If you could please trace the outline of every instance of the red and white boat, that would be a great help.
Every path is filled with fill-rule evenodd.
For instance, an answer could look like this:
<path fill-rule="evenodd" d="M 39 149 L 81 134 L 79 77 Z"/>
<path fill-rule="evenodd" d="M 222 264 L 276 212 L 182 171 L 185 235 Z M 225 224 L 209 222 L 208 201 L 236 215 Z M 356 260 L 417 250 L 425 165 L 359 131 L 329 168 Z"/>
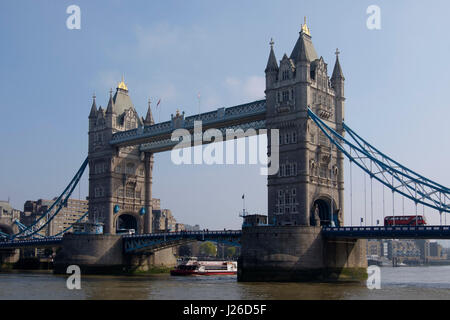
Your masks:
<path fill-rule="evenodd" d="M 174 269 L 170 271 L 171 275 L 175 276 L 198 275 L 237 275 L 237 262 L 233 261 L 198 261 L 194 259 L 190 259 L 182 262 Z"/>

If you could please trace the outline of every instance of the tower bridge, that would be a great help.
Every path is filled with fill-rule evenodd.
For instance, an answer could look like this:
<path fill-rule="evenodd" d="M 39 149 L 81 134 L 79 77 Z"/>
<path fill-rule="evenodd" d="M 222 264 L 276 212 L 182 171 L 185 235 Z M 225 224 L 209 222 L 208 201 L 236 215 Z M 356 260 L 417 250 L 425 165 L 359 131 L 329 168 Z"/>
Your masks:
<path fill-rule="evenodd" d="M 345 123 L 344 75 L 340 62 L 338 49 L 331 77 L 328 76 L 328 64 L 316 52 L 309 29 L 305 21 L 290 55 L 284 54 L 279 62 L 275 56 L 274 41 L 270 42 L 269 58 L 265 69 L 266 81 L 265 99 L 190 116 L 177 112 L 170 121 L 154 123 L 150 102 L 145 118 L 138 116 L 123 78 L 114 94 L 111 90 L 106 110 L 97 106 L 94 96 L 89 117 L 89 144 L 88 157 L 69 185 L 54 204 L 54 210 L 41 220 L 0 242 L 0 248 L 52 245 L 62 246 L 59 265 L 80 264 L 90 268 L 139 264 L 144 260 L 151 264 L 168 261 L 167 248 L 189 241 L 208 240 L 242 245 L 238 279 L 242 281 L 272 281 L 326 279 L 360 280 L 366 275 L 365 240 L 370 237 L 450 238 L 450 227 L 359 227 L 345 226 L 344 185 L 344 158 L 395 194 L 432 209 L 440 214 L 450 212 L 450 189 L 410 170 L 383 153 L 361 137 Z M 155 153 L 171 150 L 179 142 L 171 136 L 175 130 L 182 129 L 202 144 L 210 142 L 196 137 L 195 121 L 201 121 L 203 131 L 217 128 L 227 139 L 226 131 L 255 129 L 254 133 L 277 130 L 280 139 L 274 141 L 268 139 L 268 154 L 279 157 L 279 169 L 276 174 L 268 175 L 268 226 L 246 226 L 241 230 L 152 234 L 152 177 Z M 104 235 L 76 235 L 68 233 L 45 239 L 34 239 L 39 231 L 64 205 L 88 165 L 89 167 L 89 220 L 104 222 Z M 133 224 L 138 234 L 131 236 L 116 235 L 117 225 Z"/>

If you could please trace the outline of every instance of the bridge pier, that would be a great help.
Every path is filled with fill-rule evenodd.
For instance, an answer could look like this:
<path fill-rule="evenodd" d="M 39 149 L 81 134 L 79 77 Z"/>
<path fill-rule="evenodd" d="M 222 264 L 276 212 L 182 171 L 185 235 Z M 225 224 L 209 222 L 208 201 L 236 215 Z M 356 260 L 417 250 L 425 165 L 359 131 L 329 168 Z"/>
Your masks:
<path fill-rule="evenodd" d="M 65 274 L 69 265 L 79 265 L 82 274 L 115 274 L 139 272 L 150 272 L 154 270 L 171 267 L 176 264 L 176 260 L 171 248 L 162 250 L 152 253 L 137 255 L 133 255 L 125 254 L 123 248 L 123 240 L 121 235 L 95 234 L 66 234 L 63 239 L 61 250 L 56 254 L 54 265 L 54 272 L 60 274 Z"/>
<path fill-rule="evenodd" d="M 2 249 L 4 250 L 0 250 L 0 270 L 4 269 L 8 269 L 12 268 L 13 265 L 19 261 L 20 255 L 20 250 L 18 249 Z"/>
<path fill-rule="evenodd" d="M 238 266 L 238 281 L 248 282 L 252 281 L 272 281 L 276 282 L 293 281 L 303 282 L 318 281 L 343 281 L 360 282 L 366 280 L 367 275 L 366 245 L 364 240 L 349 239 L 343 240 L 333 240 L 327 239 L 322 236 L 320 227 L 292 226 L 279 226 L 275 227 L 257 226 L 258 227 L 243 227 L 241 243 L 242 247 L 241 256 Z"/>

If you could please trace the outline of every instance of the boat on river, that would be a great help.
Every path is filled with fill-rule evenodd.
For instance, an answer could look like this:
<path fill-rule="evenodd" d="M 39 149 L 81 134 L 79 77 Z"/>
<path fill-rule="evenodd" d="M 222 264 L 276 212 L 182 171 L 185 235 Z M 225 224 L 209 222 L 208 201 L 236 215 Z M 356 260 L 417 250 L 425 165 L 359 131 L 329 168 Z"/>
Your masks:
<path fill-rule="evenodd" d="M 199 261 L 196 259 L 190 258 L 192 259 L 185 260 L 178 264 L 176 268 L 175 268 L 170 271 L 171 275 L 176 276 L 201 275 L 237 275 L 237 261 Z"/>

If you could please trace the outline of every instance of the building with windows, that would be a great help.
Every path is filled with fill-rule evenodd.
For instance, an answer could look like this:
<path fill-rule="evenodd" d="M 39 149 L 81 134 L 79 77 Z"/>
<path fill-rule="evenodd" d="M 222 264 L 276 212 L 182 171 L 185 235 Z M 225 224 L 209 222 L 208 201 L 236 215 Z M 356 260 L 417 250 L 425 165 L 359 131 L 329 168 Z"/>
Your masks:
<path fill-rule="evenodd" d="M 185 230 L 184 225 L 180 223 L 177 223 L 175 218 L 172 213 L 170 209 L 157 209 L 153 211 L 153 232 L 177 232 Z"/>
<path fill-rule="evenodd" d="M 12 234 L 17 232 L 17 226 L 14 225 L 14 221 L 20 219 L 20 214 L 21 214 L 20 210 L 15 209 L 10 205 L 9 201 L 0 201 L 0 232 L 6 234 Z"/>
<path fill-rule="evenodd" d="M 310 226 L 343 225 L 344 179 L 343 172 L 344 168 L 342 152 L 333 147 L 321 130 L 312 124 L 308 116 L 308 108 L 318 115 L 340 134 L 344 134 L 343 128 L 345 99 L 344 94 L 344 84 L 345 80 L 339 60 L 339 50 L 336 51 L 336 59 L 331 77 L 328 76 L 328 65 L 322 57 L 318 55 L 314 47 L 309 29 L 305 21 L 302 27 L 297 41 L 290 55 L 284 54 L 281 60 L 277 60 L 274 49 L 274 42 L 271 40 L 269 57 L 265 71 L 266 77 L 266 102 L 267 106 L 266 119 L 267 129 L 279 129 L 279 174 L 268 176 L 268 223 L 274 225 L 295 225 Z M 268 150 L 270 150 L 272 141 L 268 140 Z"/>
<path fill-rule="evenodd" d="M 45 228 L 44 228 L 38 233 L 44 236 L 51 236 L 60 233 L 77 221 L 88 211 L 88 201 L 86 200 L 69 199 L 67 203 Z M 24 203 L 24 211 L 20 217 L 20 222 L 26 226 L 29 226 L 46 214 L 56 200 L 57 199 L 49 200 L 40 199 L 36 201 L 29 200 Z M 56 207 L 51 210 L 53 212 L 58 209 Z M 87 216 L 84 220 L 82 221 L 87 221 Z M 44 221 L 47 221 L 44 216 Z"/>
<path fill-rule="evenodd" d="M 18 220 L 20 219 L 20 215 L 21 211 L 13 208 L 10 204 L 9 201 L 0 201 L 0 219 L 6 221 L 10 220 L 12 224 L 12 222 L 17 219 Z"/>

